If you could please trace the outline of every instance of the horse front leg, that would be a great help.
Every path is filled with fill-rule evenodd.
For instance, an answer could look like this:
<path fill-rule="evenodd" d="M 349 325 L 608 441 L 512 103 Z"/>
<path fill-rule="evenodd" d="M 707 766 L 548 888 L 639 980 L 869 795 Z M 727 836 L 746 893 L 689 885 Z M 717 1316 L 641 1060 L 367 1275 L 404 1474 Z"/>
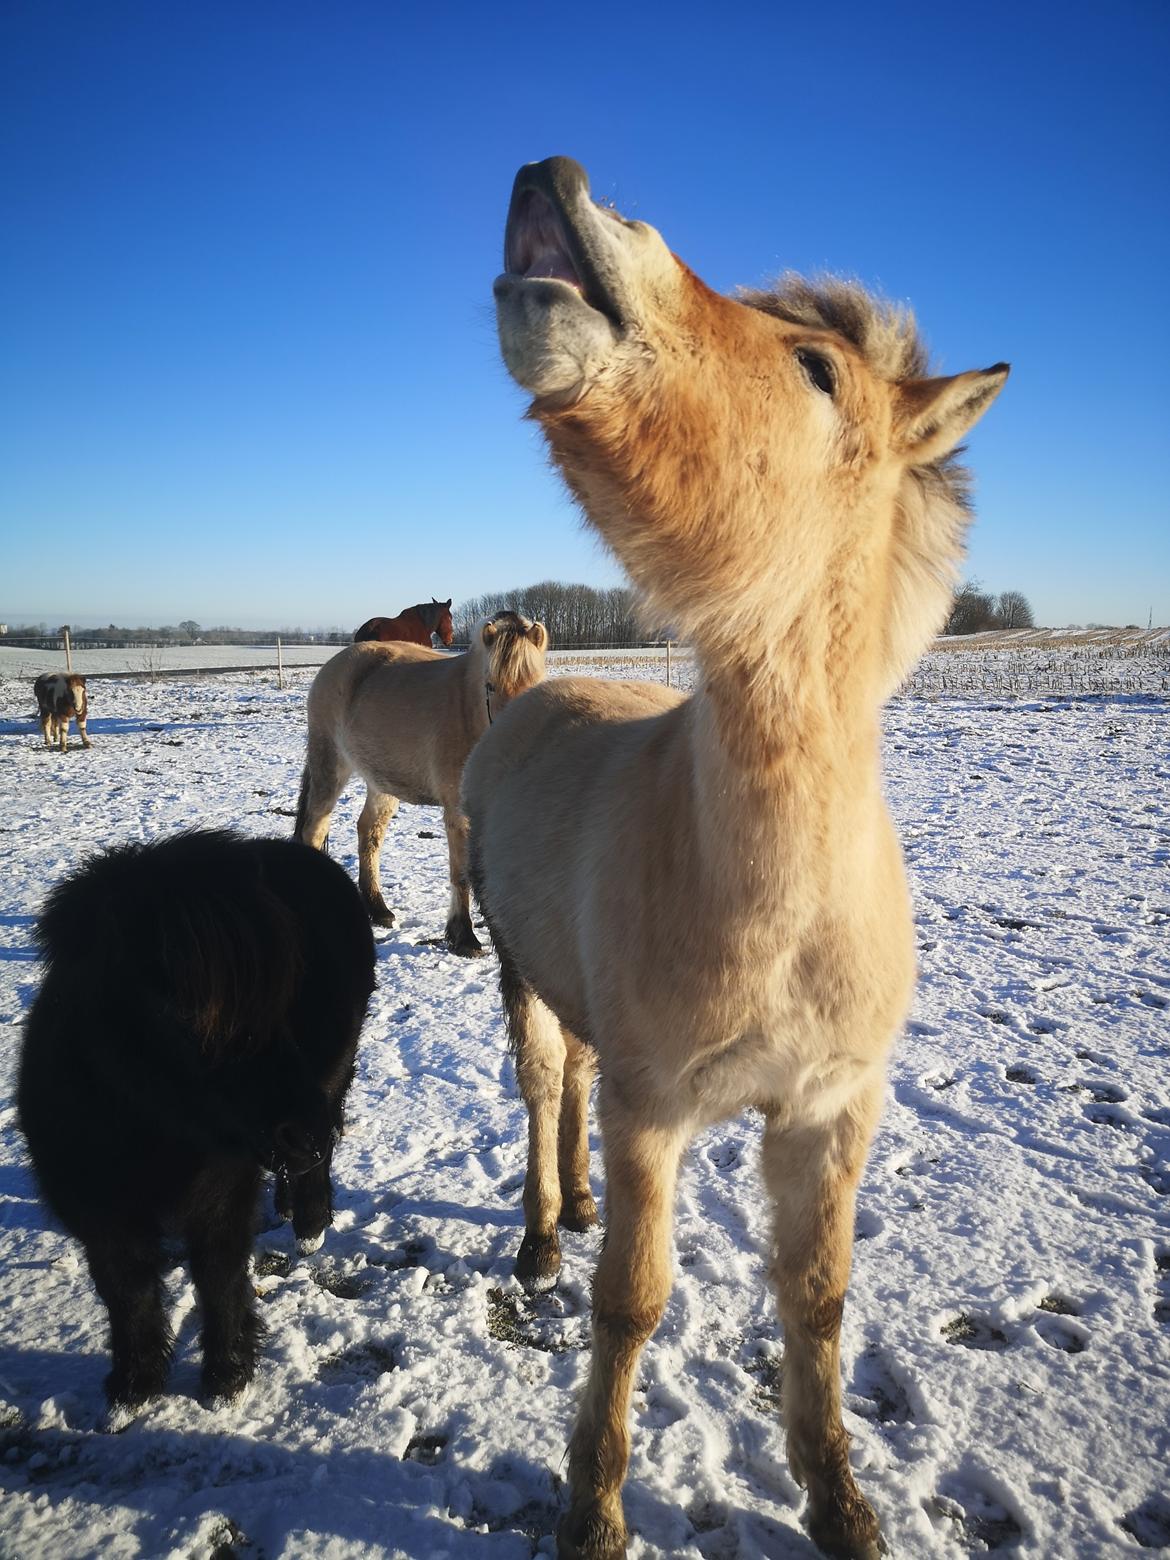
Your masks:
<path fill-rule="evenodd" d="M 600 1106 L 606 1169 L 606 1238 L 593 1285 L 592 1352 L 589 1379 L 569 1447 L 570 1508 L 557 1533 L 560 1560 L 620 1560 L 628 1539 L 621 1497 L 630 1452 L 629 1403 L 639 1354 L 661 1319 L 671 1288 L 671 1234 L 677 1165 L 689 1134 L 683 1126 L 648 1124 L 609 1098 L 603 1080 Z"/>
<path fill-rule="evenodd" d="M 85 1252 L 93 1282 L 108 1312 L 113 1365 L 104 1385 L 110 1406 L 136 1407 L 164 1390 L 175 1341 L 164 1312 L 161 1251 L 157 1240 L 115 1226 L 97 1238 L 86 1239 Z"/>
<path fill-rule="evenodd" d="M 202 1309 L 202 1391 L 207 1400 L 230 1400 L 244 1390 L 254 1375 L 264 1328 L 255 1311 L 248 1269 L 260 1176 L 255 1166 L 245 1162 L 238 1165 L 217 1165 L 202 1173 L 196 1181 L 185 1226 L 192 1276 Z"/>
<path fill-rule="evenodd" d="M 789 1465 L 796 1480 L 808 1489 L 808 1528 L 821 1551 L 840 1560 L 877 1560 L 883 1549 L 877 1517 L 858 1489 L 849 1466 L 849 1439 L 841 1419 L 840 1326 L 851 1264 L 855 1194 L 881 1106 L 883 1083 L 870 1084 L 837 1118 L 817 1123 L 791 1123 L 769 1114 L 762 1148 L 765 1179 L 775 1205 L 773 1281 L 785 1337 L 782 1397 Z"/>
<path fill-rule="evenodd" d="M 449 854 L 450 898 L 448 919 L 445 930 L 445 940 L 453 952 L 465 957 L 480 957 L 485 951 L 473 928 L 470 911 L 470 894 L 467 877 L 467 850 L 468 820 L 455 802 L 444 805 L 444 818 Z"/>
<path fill-rule="evenodd" d="M 566 1046 L 558 1137 L 558 1167 L 561 1195 L 560 1226 L 573 1231 L 583 1231 L 594 1226 L 598 1220 L 597 1207 L 591 1192 L 588 1117 L 590 1089 L 596 1070 L 596 1059 L 592 1050 L 562 1025 L 562 1035 Z"/>
<path fill-rule="evenodd" d="M 366 799 L 357 822 L 359 874 L 359 889 L 372 923 L 389 928 L 395 924 L 394 914 L 386 904 L 380 888 L 380 853 L 387 827 L 397 812 L 399 805 L 398 797 L 376 791 L 368 785 Z"/>

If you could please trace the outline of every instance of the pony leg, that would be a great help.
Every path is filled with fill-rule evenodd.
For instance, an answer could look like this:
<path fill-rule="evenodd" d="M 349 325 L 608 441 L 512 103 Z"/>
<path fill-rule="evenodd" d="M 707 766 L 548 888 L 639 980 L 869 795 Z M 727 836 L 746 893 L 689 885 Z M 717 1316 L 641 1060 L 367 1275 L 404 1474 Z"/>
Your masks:
<path fill-rule="evenodd" d="M 590 1186 L 589 1169 L 588 1113 L 590 1089 L 596 1070 L 596 1059 L 591 1049 L 562 1025 L 562 1034 L 566 1047 L 558 1140 L 558 1167 L 561 1196 L 560 1226 L 570 1230 L 582 1231 L 594 1226 L 599 1218 Z"/>
<path fill-rule="evenodd" d="M 293 837 L 315 849 L 324 849 L 330 817 L 343 788 L 352 772 L 332 742 L 323 736 L 310 735 L 300 793 Z"/>
<path fill-rule="evenodd" d="M 92 745 L 87 733 L 87 722 L 86 718 L 78 718 L 77 723 L 79 734 L 83 747 L 90 748 Z"/>
<path fill-rule="evenodd" d="M 561 1193 L 558 1163 L 559 1124 L 566 1057 L 566 1042 L 556 1019 L 517 974 L 501 950 L 501 991 L 520 1091 L 528 1112 L 528 1158 L 523 1198 L 525 1233 L 515 1264 L 516 1277 L 530 1294 L 554 1287 L 561 1262 L 557 1225 L 561 1209 Z"/>
<path fill-rule="evenodd" d="M 110 1405 L 136 1407 L 164 1390 L 175 1340 L 164 1313 L 160 1250 L 156 1241 L 115 1228 L 85 1243 L 87 1262 L 97 1291 L 107 1309 L 111 1332 L 112 1368 L 103 1385 Z"/>
<path fill-rule="evenodd" d="M 606 1238 L 593 1285 L 592 1353 L 589 1379 L 569 1447 L 570 1508 L 557 1533 L 560 1560 L 616 1560 L 625 1553 L 627 1535 L 621 1497 L 630 1451 L 629 1404 L 635 1370 L 642 1349 L 661 1319 L 671 1287 L 671 1230 L 677 1165 L 689 1134 L 679 1126 L 648 1125 L 614 1103 L 603 1085 L 600 1104 L 606 1164 Z"/>
<path fill-rule="evenodd" d="M 448 844 L 451 894 L 445 938 L 452 951 L 466 957 L 478 957 L 485 951 L 473 929 L 470 912 L 470 894 L 466 871 L 468 820 L 456 805 L 444 805 L 444 820 Z"/>
<path fill-rule="evenodd" d="M 53 723 L 51 715 L 46 712 L 40 716 L 40 722 L 43 740 L 45 747 L 50 750 L 54 744 L 54 737 L 50 734 Z"/>
<path fill-rule="evenodd" d="M 260 1173 L 251 1163 L 209 1170 L 198 1177 L 192 1191 L 190 1209 L 185 1225 L 192 1275 L 202 1308 L 202 1387 L 205 1398 L 232 1399 L 247 1386 L 254 1374 L 263 1328 L 254 1310 L 248 1267 Z"/>
<path fill-rule="evenodd" d="M 398 797 L 376 791 L 368 785 L 366 799 L 357 823 L 359 871 L 359 889 L 373 924 L 388 927 L 395 925 L 394 914 L 386 904 L 380 889 L 380 853 L 386 829 L 398 810 L 399 801 Z"/>
<path fill-rule="evenodd" d="M 883 1097 L 880 1085 L 855 1097 L 839 1117 L 825 1122 L 787 1124 L 770 1114 L 765 1129 L 763 1156 L 765 1180 L 775 1203 L 773 1282 L 785 1336 L 783 1403 L 789 1466 L 795 1478 L 809 1490 L 808 1525 L 812 1540 L 827 1554 L 846 1560 L 876 1560 L 883 1548 L 876 1514 L 859 1492 L 849 1466 L 849 1439 L 841 1420 L 840 1325 L 851 1260 L 855 1194 Z"/>

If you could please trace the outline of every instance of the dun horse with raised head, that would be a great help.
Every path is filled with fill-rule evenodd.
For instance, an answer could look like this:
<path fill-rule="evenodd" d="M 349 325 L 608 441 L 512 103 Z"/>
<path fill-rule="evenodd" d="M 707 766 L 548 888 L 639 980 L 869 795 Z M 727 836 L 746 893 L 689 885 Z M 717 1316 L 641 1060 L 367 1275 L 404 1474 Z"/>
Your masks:
<path fill-rule="evenodd" d="M 454 951 L 468 956 L 483 952 L 471 922 L 465 863 L 466 822 L 459 805 L 460 778 L 469 751 L 509 701 L 543 678 L 549 636 L 543 625 L 504 610 L 476 627 L 468 652 L 454 656 L 410 644 L 371 642 L 350 645 L 324 665 L 312 684 L 308 699 L 308 743 L 294 836 L 317 849 L 324 847 L 330 815 L 347 781 L 356 771 L 367 784 L 366 800 L 358 820 L 359 889 L 373 923 L 392 927 L 395 917 L 382 896 L 379 879 L 380 850 L 385 833 L 401 802 L 442 806 L 449 853 L 451 895 L 445 938 Z"/>
<path fill-rule="evenodd" d="M 945 616 L 968 518 L 965 475 L 951 452 L 1004 384 L 1007 366 L 933 379 L 911 317 L 844 283 L 785 280 L 773 290 L 718 296 L 671 253 L 654 229 L 594 205 L 579 165 L 557 157 L 521 170 L 514 188 L 496 294 L 502 350 L 570 488 L 660 621 L 673 622 L 696 648 L 697 692 L 685 701 L 661 689 L 569 678 L 545 685 L 508 711 L 471 756 L 464 782 L 473 881 L 500 955 L 503 997 L 531 1128 L 519 1276 L 533 1289 L 556 1281 L 559 1221 L 575 1228 L 591 1219 L 585 1115 L 591 1058 L 600 1062 L 599 1112 L 605 1153 L 607 1237 L 594 1282 L 592 1369 L 570 1444 L 571 1503 L 559 1535 L 561 1556 L 608 1560 L 624 1551 L 629 1398 L 640 1351 L 660 1320 L 671 1284 L 671 1214 L 679 1156 L 698 1129 L 753 1104 L 764 1113 L 763 1168 L 774 1206 L 772 1278 L 785 1335 L 784 1406 L 790 1467 L 808 1491 L 807 1526 L 825 1554 L 872 1559 L 880 1550 L 879 1522 L 851 1474 L 840 1406 L 839 1327 L 850 1269 L 854 1195 L 883 1100 L 886 1054 L 906 1015 L 914 974 L 912 922 L 900 849 L 881 794 L 879 711 Z"/>
<path fill-rule="evenodd" d="M 431 647 L 433 635 L 438 637 L 443 646 L 450 647 L 454 639 L 454 629 L 451 611 L 452 599 L 448 598 L 444 603 L 433 597 L 431 603 L 419 603 L 405 609 L 395 618 L 373 617 L 362 624 L 354 633 L 354 642 L 378 641 L 402 641 Z"/>

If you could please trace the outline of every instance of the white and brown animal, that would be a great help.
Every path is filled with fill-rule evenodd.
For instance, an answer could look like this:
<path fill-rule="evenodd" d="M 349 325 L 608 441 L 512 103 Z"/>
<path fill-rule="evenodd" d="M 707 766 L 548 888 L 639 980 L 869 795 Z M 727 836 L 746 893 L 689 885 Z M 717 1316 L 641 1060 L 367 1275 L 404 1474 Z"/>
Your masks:
<path fill-rule="evenodd" d="M 545 626 L 507 610 L 476 626 L 467 653 L 455 656 L 404 642 L 365 641 L 348 646 L 321 668 L 309 692 L 307 752 L 294 836 L 318 850 L 325 845 L 330 815 L 347 781 L 356 771 L 366 783 L 366 800 L 358 820 L 359 888 L 373 923 L 392 927 L 395 918 L 382 896 L 379 879 L 380 850 L 385 833 L 401 802 L 442 806 L 449 853 L 451 895 L 445 938 L 455 952 L 472 957 L 484 951 L 472 927 L 465 863 L 466 822 L 459 806 L 460 778 L 469 751 L 509 702 L 544 677 L 548 636 Z"/>
<path fill-rule="evenodd" d="M 915 972 L 912 924 L 901 853 L 881 792 L 880 709 L 940 624 L 949 602 L 968 512 L 965 476 L 951 452 L 1003 386 L 1007 366 L 934 379 L 910 316 L 840 282 L 783 281 L 775 290 L 718 296 L 673 255 L 655 230 L 593 204 L 583 169 L 556 157 L 520 170 L 513 192 L 496 300 L 503 355 L 577 500 L 661 621 L 674 622 L 695 647 L 698 691 L 686 701 L 661 688 L 569 678 L 545 684 L 506 712 L 470 757 L 464 783 L 473 882 L 500 955 L 502 992 L 531 1130 L 518 1275 L 532 1289 L 556 1282 L 559 1223 L 575 1229 L 592 1219 L 585 1117 L 593 1058 L 600 1067 L 599 1111 L 606 1163 L 606 1240 L 594 1280 L 592 1366 L 570 1445 L 571 1505 L 559 1531 L 560 1556 L 612 1560 L 626 1545 L 621 1489 L 629 1456 L 628 1406 L 639 1352 L 658 1324 L 670 1289 L 672 1209 L 679 1156 L 698 1129 L 754 1105 L 764 1114 L 763 1169 L 774 1206 L 772 1279 L 785 1335 L 784 1406 L 790 1467 L 808 1490 L 807 1527 L 825 1554 L 872 1560 L 881 1547 L 878 1520 L 853 1479 L 840 1406 L 839 1328 L 850 1269 L 855 1191 L 882 1105 L 887 1052 L 906 1015 Z"/>
<path fill-rule="evenodd" d="M 63 753 L 67 750 L 69 722 L 75 718 L 82 745 L 88 749 L 92 745 L 87 733 L 87 698 L 85 677 L 71 673 L 42 673 L 34 680 L 34 691 L 38 705 L 38 715 L 46 747 L 58 746 Z"/>

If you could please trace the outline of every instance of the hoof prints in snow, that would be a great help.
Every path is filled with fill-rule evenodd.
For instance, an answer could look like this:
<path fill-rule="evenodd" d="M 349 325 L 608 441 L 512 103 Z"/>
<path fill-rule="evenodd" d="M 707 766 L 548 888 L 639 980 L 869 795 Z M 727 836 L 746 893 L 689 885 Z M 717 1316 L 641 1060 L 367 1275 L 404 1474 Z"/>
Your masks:
<path fill-rule="evenodd" d="M 978 1490 L 953 1495 L 944 1490 L 927 1500 L 924 1507 L 936 1528 L 951 1528 L 953 1534 L 966 1549 L 974 1553 L 1000 1550 L 1015 1545 L 1024 1534 L 1019 1521 L 990 1495 Z M 957 1479 L 948 1487 L 961 1490 Z"/>
<path fill-rule="evenodd" d="M 993 1350 L 1006 1347 L 1009 1339 L 1003 1331 L 984 1320 L 964 1313 L 944 1324 L 941 1330 L 942 1336 L 948 1343 L 960 1345 L 967 1348 L 981 1350 Z"/>
<path fill-rule="evenodd" d="M 585 1346 L 586 1340 L 580 1320 L 567 1311 L 562 1296 L 555 1290 L 531 1297 L 518 1295 L 493 1287 L 487 1294 L 488 1332 L 491 1337 L 510 1346 L 534 1349 L 544 1353 L 559 1354 Z M 577 1330 L 581 1335 L 573 1339 L 567 1335 L 570 1330 Z"/>
<path fill-rule="evenodd" d="M 443 1453 L 448 1443 L 448 1436 L 434 1434 L 415 1435 L 409 1442 L 403 1454 L 403 1460 L 413 1461 L 426 1466 L 434 1466 L 442 1460 Z"/>
<path fill-rule="evenodd" d="M 913 1422 L 913 1416 L 909 1395 L 884 1353 L 877 1345 L 872 1345 L 859 1360 L 855 1377 L 853 1406 L 856 1412 L 885 1426 L 897 1426 Z"/>
<path fill-rule="evenodd" d="M 326 1385 L 359 1384 L 395 1370 L 397 1366 L 395 1344 L 360 1343 L 329 1357 L 318 1364 L 317 1380 Z"/>
<path fill-rule="evenodd" d="M 1145 1549 L 1170 1549 L 1170 1500 L 1160 1494 L 1154 1494 L 1124 1516 L 1120 1524 L 1124 1531 Z"/>

